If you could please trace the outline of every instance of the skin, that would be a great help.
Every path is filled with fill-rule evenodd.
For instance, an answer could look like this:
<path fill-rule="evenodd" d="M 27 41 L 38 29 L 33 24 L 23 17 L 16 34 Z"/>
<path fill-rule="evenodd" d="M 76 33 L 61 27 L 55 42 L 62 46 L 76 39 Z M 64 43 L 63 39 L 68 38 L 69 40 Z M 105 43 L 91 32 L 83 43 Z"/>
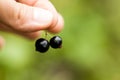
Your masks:
<path fill-rule="evenodd" d="M 18 34 L 27 38 L 32 39 L 36 39 L 39 35 L 40 37 L 40 32 L 43 30 L 47 30 L 49 32 L 54 33 L 58 33 L 63 29 L 64 23 L 62 16 L 58 13 L 52 3 L 48 0 L 0 0 L 0 31 L 10 32 L 13 33 Z M 0 49 L 4 44 L 5 40 L 0 35 Z"/>

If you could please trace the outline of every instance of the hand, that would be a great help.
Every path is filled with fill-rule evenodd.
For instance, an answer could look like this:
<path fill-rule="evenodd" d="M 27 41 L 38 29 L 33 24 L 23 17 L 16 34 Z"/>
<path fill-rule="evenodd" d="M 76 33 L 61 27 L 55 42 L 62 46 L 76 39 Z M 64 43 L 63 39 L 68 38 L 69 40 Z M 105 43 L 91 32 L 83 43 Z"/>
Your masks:
<path fill-rule="evenodd" d="M 0 29 L 1 31 L 5 31 L 14 33 L 24 36 L 28 38 L 33 39 L 37 38 L 40 34 L 40 31 L 43 30 L 47 30 L 53 33 L 57 33 L 61 31 L 63 27 L 64 23 L 63 19 L 59 13 L 57 12 L 55 8 L 49 0 L 0 0 Z M 4 42 L 4 41 L 1 36 L 0 39 L 0 46 L 2 46 Z"/>

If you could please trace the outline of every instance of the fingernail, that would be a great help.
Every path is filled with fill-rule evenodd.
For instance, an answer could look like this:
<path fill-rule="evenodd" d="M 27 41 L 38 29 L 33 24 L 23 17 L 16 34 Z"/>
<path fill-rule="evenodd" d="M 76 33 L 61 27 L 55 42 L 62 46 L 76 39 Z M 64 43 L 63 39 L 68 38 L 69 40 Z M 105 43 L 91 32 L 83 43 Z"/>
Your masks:
<path fill-rule="evenodd" d="M 47 10 L 42 9 L 38 8 L 37 7 L 34 11 L 33 20 L 39 23 L 39 25 L 44 27 L 45 26 L 49 26 L 52 22 L 53 17 L 52 13 Z"/>

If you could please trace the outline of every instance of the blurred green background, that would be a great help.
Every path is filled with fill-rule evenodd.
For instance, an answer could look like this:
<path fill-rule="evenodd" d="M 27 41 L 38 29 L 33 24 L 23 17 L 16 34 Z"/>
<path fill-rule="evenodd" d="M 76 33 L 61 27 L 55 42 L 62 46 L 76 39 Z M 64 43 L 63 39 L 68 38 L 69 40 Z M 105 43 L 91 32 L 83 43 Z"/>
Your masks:
<path fill-rule="evenodd" d="M 63 31 L 59 34 L 63 39 L 63 46 L 61 49 L 57 49 L 57 50 L 51 48 L 47 53 L 43 54 L 36 52 L 35 49 L 34 45 L 35 41 L 31 41 L 23 38 L 23 37 L 13 34 L 12 34 L 1 32 L 0 33 L 6 40 L 6 44 L 2 50 L 0 52 L 0 80 L 120 80 L 120 0 L 51 0 L 52 2 L 56 7 L 59 12 L 63 15 L 65 22 L 65 27 Z"/>

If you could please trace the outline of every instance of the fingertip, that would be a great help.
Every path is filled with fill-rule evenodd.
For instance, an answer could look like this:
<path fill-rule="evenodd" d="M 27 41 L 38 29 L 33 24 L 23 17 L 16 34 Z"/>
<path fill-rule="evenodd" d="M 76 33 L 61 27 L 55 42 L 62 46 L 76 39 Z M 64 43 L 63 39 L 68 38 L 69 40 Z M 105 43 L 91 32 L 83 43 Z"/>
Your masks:
<path fill-rule="evenodd" d="M 5 43 L 5 41 L 3 37 L 1 35 L 0 37 L 0 49 L 2 49 L 4 47 Z"/>
<path fill-rule="evenodd" d="M 64 27 L 64 21 L 63 17 L 59 14 L 58 16 L 58 20 L 55 26 L 49 29 L 49 32 L 56 33 L 58 33 L 62 31 Z"/>

